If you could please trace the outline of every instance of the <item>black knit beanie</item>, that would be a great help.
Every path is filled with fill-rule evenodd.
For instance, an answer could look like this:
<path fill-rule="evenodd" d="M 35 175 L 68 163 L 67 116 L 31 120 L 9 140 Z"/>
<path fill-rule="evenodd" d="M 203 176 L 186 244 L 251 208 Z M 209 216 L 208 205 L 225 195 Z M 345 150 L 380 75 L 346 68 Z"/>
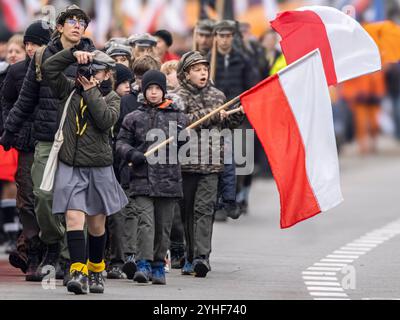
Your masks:
<path fill-rule="evenodd" d="M 124 65 L 119 63 L 117 63 L 115 69 L 115 88 L 116 88 L 122 83 L 126 81 L 130 81 L 131 83 L 133 80 L 133 75 L 130 69 Z"/>
<path fill-rule="evenodd" d="M 29 42 L 31 42 L 40 46 L 45 45 L 50 41 L 51 31 L 46 22 L 41 20 L 38 20 L 29 25 L 25 32 L 24 37 L 24 43 Z"/>
<path fill-rule="evenodd" d="M 159 86 L 163 92 L 163 96 L 164 98 L 167 92 L 166 76 L 161 72 L 157 70 L 149 70 L 143 75 L 142 82 L 142 92 L 144 96 L 146 91 L 149 86 L 154 84 Z"/>

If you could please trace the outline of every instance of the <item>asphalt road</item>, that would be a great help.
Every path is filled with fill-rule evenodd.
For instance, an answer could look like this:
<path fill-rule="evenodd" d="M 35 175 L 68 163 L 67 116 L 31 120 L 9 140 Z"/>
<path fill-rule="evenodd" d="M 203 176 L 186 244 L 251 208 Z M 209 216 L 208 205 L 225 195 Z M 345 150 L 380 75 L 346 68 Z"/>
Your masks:
<path fill-rule="evenodd" d="M 167 286 L 139 285 L 127 280 L 107 280 L 105 293 L 101 295 L 91 294 L 77 297 L 68 293 L 59 280 L 55 289 L 44 290 L 40 283 L 27 283 L 19 272 L 8 265 L 5 254 L 0 254 L 0 299 L 129 299 L 198 299 L 202 300 L 215 299 L 360 299 L 400 299 L 400 206 L 400 148 L 385 140 L 380 154 L 361 158 L 356 155 L 352 146 L 346 148 L 340 158 L 342 190 L 345 200 L 340 206 L 328 212 L 320 214 L 289 229 L 281 230 L 279 226 L 279 196 L 273 180 L 256 180 L 251 193 L 250 213 L 237 220 L 214 224 L 213 249 L 211 258 L 212 272 L 204 279 L 180 275 L 179 269 L 167 274 Z"/>

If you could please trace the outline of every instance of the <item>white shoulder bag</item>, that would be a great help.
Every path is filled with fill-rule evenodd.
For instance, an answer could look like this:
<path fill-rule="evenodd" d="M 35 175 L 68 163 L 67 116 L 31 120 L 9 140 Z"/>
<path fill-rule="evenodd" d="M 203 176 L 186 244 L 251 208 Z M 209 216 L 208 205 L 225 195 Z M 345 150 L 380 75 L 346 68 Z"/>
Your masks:
<path fill-rule="evenodd" d="M 75 88 L 69 96 L 65 104 L 62 116 L 59 127 L 55 135 L 55 138 L 47 161 L 44 172 L 42 181 L 40 187 L 41 190 L 50 192 L 53 188 L 56 173 L 58 164 L 58 154 L 60 150 L 64 140 L 63 133 L 63 128 L 65 121 L 69 104 L 75 91 Z"/>

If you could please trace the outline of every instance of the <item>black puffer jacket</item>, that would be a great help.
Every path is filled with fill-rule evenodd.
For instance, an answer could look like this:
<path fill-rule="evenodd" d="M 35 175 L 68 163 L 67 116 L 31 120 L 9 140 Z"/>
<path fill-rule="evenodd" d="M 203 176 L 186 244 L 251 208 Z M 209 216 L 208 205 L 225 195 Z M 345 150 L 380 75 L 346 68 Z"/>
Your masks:
<path fill-rule="evenodd" d="M 121 129 L 119 133 L 116 146 L 117 150 L 122 159 L 129 161 L 133 151 L 138 151 L 145 153 L 151 145 L 156 142 L 146 141 L 146 136 L 151 129 L 158 129 L 162 130 L 167 138 L 169 137 L 169 125 L 170 121 L 176 122 L 181 128 L 185 128 L 187 124 L 187 118 L 172 101 L 168 106 L 163 108 L 150 106 L 143 104 L 135 111 L 128 114 L 123 121 Z M 181 171 L 179 163 L 170 164 L 170 154 L 172 146 L 170 144 L 166 147 L 166 164 L 144 164 L 131 168 L 131 175 L 130 191 L 132 195 L 136 196 L 167 197 L 180 198 L 183 196 Z"/>
<path fill-rule="evenodd" d="M 0 62 L 0 92 L 1 92 L 5 78 L 6 77 L 9 66 L 6 62 Z M 4 127 L 4 123 L 6 119 L 3 119 L 2 113 L 1 110 L 1 104 L 0 107 L 0 135 L 4 134 L 3 133 Z"/>
<path fill-rule="evenodd" d="M 4 121 L 6 121 L 10 111 L 13 108 L 14 104 L 17 100 L 22 87 L 25 76 L 31 59 L 28 57 L 24 60 L 10 66 L 6 77 L 4 81 L 2 91 L 0 95 L 1 98 L 2 114 Z M 15 138 L 13 145 L 17 150 L 25 152 L 32 152 L 34 149 L 34 142 L 32 134 L 34 114 L 32 114 L 27 121 L 24 122 L 19 132 Z"/>
<path fill-rule="evenodd" d="M 131 93 L 125 96 L 121 97 L 120 112 L 119 118 L 117 122 L 113 128 L 113 137 L 112 137 L 114 157 L 114 171 L 117 179 L 125 190 L 129 188 L 130 180 L 129 176 L 130 174 L 130 168 L 126 162 L 122 159 L 116 151 L 116 141 L 122 125 L 124 118 L 130 113 L 138 109 L 142 104 L 138 102 L 138 98 L 139 92 L 136 90 L 132 90 Z"/>
<path fill-rule="evenodd" d="M 234 98 L 253 86 L 260 80 L 260 76 L 250 60 L 236 49 L 232 49 L 231 54 L 224 56 L 218 53 L 217 56 L 216 66 L 217 66 L 215 78 L 215 86 L 225 94 L 227 100 Z M 208 58 L 210 61 L 211 57 L 209 54 Z"/>
<path fill-rule="evenodd" d="M 46 80 L 39 82 L 36 79 L 35 64 L 35 59 L 33 58 L 29 66 L 28 71 L 24 80 L 21 92 L 16 103 L 10 112 L 9 116 L 5 124 L 5 130 L 14 133 L 18 133 L 24 122 L 28 120 L 37 108 L 34 120 L 33 134 L 34 140 L 52 142 L 58 127 L 58 111 L 60 104 L 60 99 L 53 94 Z M 63 49 L 59 36 L 51 40 L 43 55 L 42 64 L 50 57 Z M 91 40 L 87 38 L 82 38 L 81 42 L 75 47 L 79 50 L 90 51 L 96 50 Z M 75 79 L 77 68 L 77 62 L 67 68 L 64 73 L 69 79 Z"/>

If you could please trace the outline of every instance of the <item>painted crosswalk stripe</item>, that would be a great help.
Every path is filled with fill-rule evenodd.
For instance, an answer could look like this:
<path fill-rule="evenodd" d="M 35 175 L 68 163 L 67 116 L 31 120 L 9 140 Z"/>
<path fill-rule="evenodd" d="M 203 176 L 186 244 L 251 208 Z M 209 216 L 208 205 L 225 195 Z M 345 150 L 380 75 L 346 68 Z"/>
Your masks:
<path fill-rule="evenodd" d="M 311 280 L 328 281 L 335 281 L 339 280 L 335 277 L 316 276 L 303 276 L 302 278 L 305 280 Z"/>
<path fill-rule="evenodd" d="M 314 263 L 314 266 L 324 266 L 331 267 L 329 266 L 334 267 L 343 267 L 347 265 L 348 264 L 342 263 Z"/>
<path fill-rule="evenodd" d="M 340 292 L 344 292 L 344 289 L 340 287 L 308 287 L 306 288 L 310 291 L 327 291 Z"/>
<path fill-rule="evenodd" d="M 340 283 L 336 282 L 329 282 L 313 281 L 307 281 L 304 283 L 308 286 L 329 286 L 340 287 Z"/>
<path fill-rule="evenodd" d="M 365 254 L 365 252 L 359 251 L 350 251 L 352 252 L 346 251 L 337 250 L 332 253 L 334 254 L 348 254 L 353 255 L 351 254 L 355 255 L 353 254 L 361 255 Z"/>
<path fill-rule="evenodd" d="M 322 271 L 338 271 L 342 270 L 342 267 L 310 267 L 308 268 L 307 269 L 307 270 Z"/>
<path fill-rule="evenodd" d="M 360 256 L 354 255 L 327 255 L 328 258 L 352 258 L 356 259 Z"/>
<path fill-rule="evenodd" d="M 354 261 L 354 259 L 328 259 L 325 258 L 320 260 L 322 262 L 343 262 L 350 263 Z"/>
<path fill-rule="evenodd" d="M 371 250 L 373 248 L 366 247 L 368 248 L 362 247 L 351 247 L 343 246 L 345 247 L 341 247 L 340 250 L 355 251 L 363 251 L 367 252 Z"/>
<path fill-rule="evenodd" d="M 309 271 L 303 271 L 302 274 L 309 275 L 336 275 L 336 272 L 325 272 Z"/>
<path fill-rule="evenodd" d="M 310 292 L 310 295 L 315 296 L 324 296 L 341 297 L 347 297 L 349 296 L 345 293 L 329 292 Z"/>

